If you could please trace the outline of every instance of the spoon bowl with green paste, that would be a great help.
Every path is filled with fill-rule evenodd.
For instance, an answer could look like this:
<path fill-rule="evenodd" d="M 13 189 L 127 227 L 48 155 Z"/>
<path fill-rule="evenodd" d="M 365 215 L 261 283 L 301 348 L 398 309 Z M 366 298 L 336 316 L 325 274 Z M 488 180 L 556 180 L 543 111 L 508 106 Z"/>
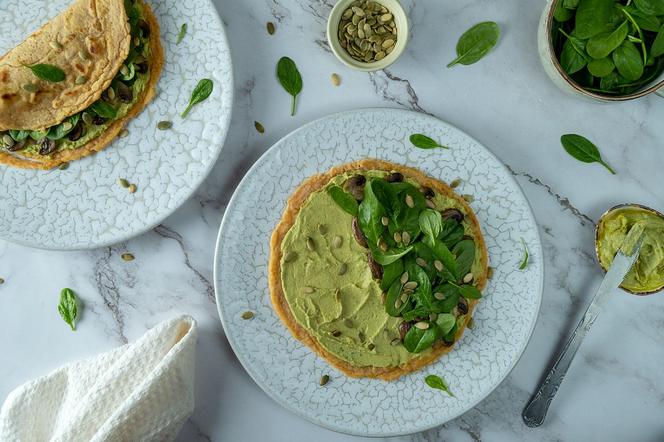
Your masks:
<path fill-rule="evenodd" d="M 647 295 L 656 293 L 664 289 L 664 214 L 654 209 L 638 204 L 620 204 L 609 209 L 601 217 L 596 227 L 595 234 L 595 245 L 596 253 L 600 266 L 606 271 L 610 266 L 614 257 L 630 229 L 637 223 L 641 223 L 645 229 L 645 233 L 642 247 L 638 259 L 623 281 L 620 287 L 629 293 L 637 295 Z"/>

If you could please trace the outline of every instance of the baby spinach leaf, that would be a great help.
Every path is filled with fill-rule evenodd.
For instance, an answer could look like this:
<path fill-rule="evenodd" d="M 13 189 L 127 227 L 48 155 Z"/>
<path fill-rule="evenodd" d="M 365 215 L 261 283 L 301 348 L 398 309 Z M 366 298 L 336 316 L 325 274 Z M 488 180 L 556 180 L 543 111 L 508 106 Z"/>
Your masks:
<path fill-rule="evenodd" d="M 599 34 L 589 39 L 586 45 L 586 51 L 593 59 L 601 59 L 606 57 L 619 46 L 620 46 L 627 36 L 629 28 L 627 19 L 620 26 L 611 32 Z"/>
<path fill-rule="evenodd" d="M 442 230 L 442 218 L 440 212 L 430 209 L 426 209 L 419 213 L 419 224 L 421 231 L 425 234 L 428 245 L 433 245 L 440 234 Z"/>
<path fill-rule="evenodd" d="M 634 4 L 639 10 L 648 15 L 658 16 L 659 15 L 664 15 L 664 0 L 634 0 Z"/>
<path fill-rule="evenodd" d="M 566 134 L 561 137 L 561 142 L 565 150 L 573 157 L 582 162 L 589 163 L 598 162 L 613 174 L 616 173 L 609 165 L 602 160 L 599 150 L 591 141 L 584 137 L 576 134 Z"/>
<path fill-rule="evenodd" d="M 453 219 L 447 219 L 443 221 L 443 227 L 440 236 L 441 241 L 450 249 L 463 238 L 465 232 L 464 228 L 462 224 Z"/>
<path fill-rule="evenodd" d="M 587 66 L 588 70 L 593 76 L 598 77 L 604 77 L 610 74 L 614 70 L 615 66 L 611 58 L 607 57 L 599 59 L 594 59 L 589 62 Z"/>
<path fill-rule="evenodd" d="M 457 269 L 457 278 L 462 278 L 470 271 L 475 258 L 475 242 L 471 239 L 466 239 L 457 243 L 451 251 L 456 257 Z"/>
<path fill-rule="evenodd" d="M 117 114 L 117 110 L 109 104 L 104 101 L 100 100 L 94 103 L 90 106 L 90 110 L 91 110 L 96 114 L 101 117 L 110 119 L 115 118 Z"/>
<path fill-rule="evenodd" d="M 402 257 L 406 255 L 412 250 L 413 246 L 410 246 L 404 249 L 390 249 L 384 252 L 377 248 L 370 245 L 372 256 L 376 262 L 382 265 L 388 265 L 393 263 Z"/>
<path fill-rule="evenodd" d="M 66 76 L 65 72 L 60 68 L 56 66 L 49 64 L 40 64 L 26 65 L 26 67 L 30 68 L 33 74 L 38 78 L 45 81 L 50 82 L 61 82 L 65 80 Z"/>
<path fill-rule="evenodd" d="M 448 68 L 458 64 L 469 65 L 478 61 L 482 58 L 495 46 L 499 39 L 500 35 L 500 30 L 498 26 L 495 22 L 483 22 L 475 25 L 466 31 L 460 38 L 456 47 L 457 57 L 447 65 Z"/>
<path fill-rule="evenodd" d="M 399 259 L 390 264 L 383 266 L 383 274 L 382 279 L 380 284 L 382 291 L 387 291 L 395 280 L 396 280 L 403 274 L 404 270 L 404 265 L 403 260 Z"/>
<path fill-rule="evenodd" d="M 343 190 L 340 186 L 336 185 L 330 185 L 327 190 L 328 193 L 332 198 L 343 210 L 352 215 L 356 216 L 358 212 L 358 204 L 354 197 L 348 193 Z"/>
<path fill-rule="evenodd" d="M 442 148 L 449 149 L 449 147 L 441 145 L 439 143 L 427 136 L 422 134 L 412 134 L 409 139 L 412 144 L 416 147 L 421 149 L 425 149 Z"/>
<path fill-rule="evenodd" d="M 613 11 L 614 0 L 580 0 L 576 13 L 575 20 L 575 24 L 576 36 L 581 39 L 587 39 L 599 34 L 611 31 L 610 22 Z"/>
<path fill-rule="evenodd" d="M 188 105 L 184 112 L 181 115 L 182 119 L 186 117 L 193 106 L 203 101 L 208 98 L 211 94 L 213 90 L 213 81 L 210 79 L 201 79 L 198 83 L 194 89 Z"/>
<path fill-rule="evenodd" d="M 628 41 L 624 41 L 612 54 L 613 61 L 617 70 L 623 77 L 629 81 L 634 81 L 639 79 L 643 75 L 644 65 L 641 55 L 635 45 Z"/>
<path fill-rule="evenodd" d="M 429 327 L 426 331 L 413 326 L 407 333 L 404 339 L 404 346 L 410 353 L 419 353 L 431 347 L 435 341 L 439 336 L 439 331 L 438 327 Z"/>
<path fill-rule="evenodd" d="M 385 308 L 388 315 L 395 317 L 399 317 L 406 308 L 408 303 L 401 303 L 397 309 L 396 305 L 397 301 L 401 302 L 400 298 L 402 290 L 402 285 L 399 279 L 396 279 L 390 286 L 387 293 L 385 304 Z"/>
<path fill-rule="evenodd" d="M 76 327 L 75 323 L 77 316 L 78 309 L 77 308 L 77 302 L 75 293 L 69 288 L 63 288 L 60 294 L 60 300 L 57 308 L 63 320 L 70 326 L 72 331 L 75 331 Z"/>
<path fill-rule="evenodd" d="M 16 141 L 22 141 L 26 139 L 30 134 L 30 131 L 24 130 L 10 130 L 9 132 L 11 137 Z"/>
<path fill-rule="evenodd" d="M 283 57 L 278 61 L 277 68 L 277 76 L 279 81 L 282 86 L 292 97 L 291 112 L 291 116 L 295 116 L 296 103 L 296 99 L 302 89 L 303 85 L 302 78 L 298 69 L 294 61 L 288 57 Z"/>
<path fill-rule="evenodd" d="M 437 326 L 438 326 L 442 335 L 446 335 L 453 328 L 456 323 L 456 318 L 453 314 L 447 313 L 440 313 L 435 321 Z"/>
<path fill-rule="evenodd" d="M 559 0 L 556 5 L 554 12 L 554 19 L 559 22 L 565 22 L 571 19 L 574 15 L 574 11 L 565 7 L 564 2 L 565 1 Z"/>
<path fill-rule="evenodd" d="M 524 270 L 528 265 L 529 259 L 529 253 L 528 248 L 523 238 L 521 238 L 521 241 L 523 248 L 524 255 L 521 263 L 519 267 L 520 270 Z"/>
<path fill-rule="evenodd" d="M 462 296 L 467 299 L 479 299 L 482 297 L 481 293 L 477 287 L 471 285 L 465 284 L 463 285 L 458 286 L 459 291 L 461 295 Z"/>
<path fill-rule="evenodd" d="M 576 73 L 585 67 L 589 58 L 586 54 L 585 49 L 585 41 L 579 39 L 566 33 L 561 28 L 560 31 L 567 39 L 563 45 L 562 51 L 560 57 L 560 62 L 563 69 L 569 75 Z"/>
<path fill-rule="evenodd" d="M 376 245 L 384 230 L 381 220 L 385 214 L 385 210 L 376 197 L 373 191 L 373 179 L 366 182 L 364 190 L 364 197 L 358 208 L 358 219 L 360 227 L 362 231 L 371 245 Z"/>
<path fill-rule="evenodd" d="M 651 56 L 658 57 L 664 55 L 664 25 L 659 30 L 651 46 Z"/>
<path fill-rule="evenodd" d="M 455 397 L 453 393 L 449 389 L 447 385 L 444 380 L 440 377 L 435 375 L 428 375 L 425 379 L 425 383 L 430 387 L 443 391 L 452 397 Z"/>
<path fill-rule="evenodd" d="M 581 0 L 562 0 L 562 2 L 565 8 L 574 10 L 574 9 L 578 8 L 579 2 Z"/>
<path fill-rule="evenodd" d="M 406 263 L 406 270 L 409 274 L 409 280 L 417 283 L 418 284 L 413 295 L 419 304 L 426 308 L 427 312 L 431 310 L 434 300 L 432 293 L 431 281 L 424 270 L 411 259 Z"/>
<path fill-rule="evenodd" d="M 433 290 L 434 293 L 442 293 L 445 297 L 441 300 L 437 300 L 434 305 L 435 309 L 438 313 L 447 313 L 451 312 L 454 307 L 458 304 L 460 296 L 459 290 L 456 286 L 449 283 L 440 285 Z"/>
<path fill-rule="evenodd" d="M 459 278 L 460 274 L 457 260 L 455 260 L 454 254 L 448 249 L 446 245 L 439 240 L 437 240 L 431 247 L 435 257 L 443 263 L 443 270 L 441 273 L 446 280 L 455 280 Z"/>
<path fill-rule="evenodd" d="M 604 91 L 611 91 L 617 88 L 623 81 L 622 77 L 614 70 L 609 75 L 605 76 L 600 79 L 600 88 Z"/>

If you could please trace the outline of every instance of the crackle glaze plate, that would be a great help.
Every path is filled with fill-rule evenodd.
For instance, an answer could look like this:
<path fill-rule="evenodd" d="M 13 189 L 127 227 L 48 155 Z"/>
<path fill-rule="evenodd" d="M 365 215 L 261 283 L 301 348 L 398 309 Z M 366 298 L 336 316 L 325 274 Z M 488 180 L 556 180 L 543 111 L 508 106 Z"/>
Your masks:
<path fill-rule="evenodd" d="M 537 319 L 543 284 L 542 250 L 535 220 L 526 198 L 509 172 L 491 152 L 460 130 L 433 117 L 408 111 L 391 109 L 367 109 L 332 115 L 310 123 L 284 137 L 261 157 L 242 180 L 227 208 L 218 236 L 215 260 L 215 285 L 218 309 L 228 340 L 245 369 L 270 397 L 289 410 L 317 424 L 336 431 L 365 436 L 392 436 L 418 432 L 443 424 L 469 410 L 490 394 L 510 372 L 524 351 Z M 449 182 L 458 177 L 463 180 L 457 192 L 475 196 L 472 206 L 480 221 L 494 273 L 474 314 L 475 327 L 467 330 L 452 352 L 421 370 L 391 382 L 346 377 L 294 338 L 272 309 L 267 282 L 267 271 L 270 236 L 283 211 L 287 198 L 305 178 L 337 165 L 366 157 L 379 158 L 416 167 L 436 178 Z M 413 133 L 427 134 L 451 149 L 421 150 L 413 147 L 407 138 Z M 430 373 L 445 377 L 456 398 L 426 386 L 423 378 Z M 521 237 L 528 244 L 531 262 L 524 271 L 518 269 L 523 255 Z M 257 314 L 251 321 L 243 320 L 240 315 L 249 309 Z M 322 388 L 318 384 L 322 374 L 330 374 L 330 382 Z"/>
<path fill-rule="evenodd" d="M 0 165 L 0 192 L 2 196 L 2 209 L 0 213 L 0 238 L 30 246 L 49 249 L 80 249 L 93 248 L 120 242 L 152 228 L 177 209 L 196 189 L 212 168 L 221 150 L 230 122 L 233 97 L 233 80 L 230 52 L 221 20 L 210 0 L 166 1 L 145 0 L 153 9 L 160 25 L 165 62 L 153 101 L 127 125 L 129 136 L 117 139 L 101 152 L 71 163 L 67 170 L 38 171 L 16 169 Z M 67 7 L 73 0 L 5 0 L 0 7 L 0 55 L 20 43 L 31 33 Z M 188 104 L 193 89 L 201 78 L 211 78 L 214 82 L 213 93 L 207 100 L 195 106 L 185 120 L 178 116 Z M 131 194 L 117 183 L 120 176 L 137 185 L 137 193 Z M 179 45 L 175 42 L 182 22 L 188 24 L 187 34 Z M 157 130 L 157 122 L 168 119 L 174 123 L 171 130 Z"/>

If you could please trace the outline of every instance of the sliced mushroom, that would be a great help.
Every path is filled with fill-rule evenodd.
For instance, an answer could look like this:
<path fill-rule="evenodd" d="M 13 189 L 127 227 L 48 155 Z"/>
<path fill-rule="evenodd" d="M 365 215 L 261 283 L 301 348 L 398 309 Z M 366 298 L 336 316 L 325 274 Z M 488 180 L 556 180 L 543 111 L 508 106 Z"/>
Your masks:
<path fill-rule="evenodd" d="M 425 186 L 421 188 L 421 191 L 425 198 L 430 199 L 434 198 L 435 197 L 435 193 L 434 192 L 431 188 Z"/>
<path fill-rule="evenodd" d="M 39 146 L 40 146 L 39 150 L 39 154 L 42 155 L 47 155 L 51 153 L 55 150 L 56 146 L 56 145 L 55 141 L 46 137 L 45 137 L 40 141 Z"/>
<path fill-rule="evenodd" d="M 375 261 L 371 255 L 371 253 L 368 253 L 367 256 L 368 264 L 374 279 L 379 280 L 382 278 L 383 274 L 383 268 L 380 264 Z"/>
<path fill-rule="evenodd" d="M 402 342 L 405 337 L 405 336 L 412 326 L 413 325 L 409 322 L 402 322 L 399 327 L 399 331 Z"/>
<path fill-rule="evenodd" d="M 23 141 L 18 141 L 13 144 L 12 146 L 8 146 L 6 147 L 8 151 L 12 152 L 16 152 L 22 150 L 26 147 L 27 143 L 27 140 L 21 140 Z"/>
<path fill-rule="evenodd" d="M 452 219 L 460 223 L 463 221 L 464 217 L 463 213 L 457 209 L 453 208 L 444 209 L 441 213 L 443 219 Z"/>
<path fill-rule="evenodd" d="M 360 228 L 358 218 L 354 217 L 352 221 L 352 228 L 353 234 L 356 240 L 359 245 L 365 248 L 368 248 L 368 244 L 365 237 Z"/>
<path fill-rule="evenodd" d="M 140 18 L 137 22 L 137 27 L 142 31 L 143 37 L 148 37 L 150 34 L 150 28 L 148 24 L 145 20 L 141 19 Z"/>
<path fill-rule="evenodd" d="M 364 187 L 366 183 L 366 178 L 362 175 L 356 175 L 347 179 L 345 183 L 345 187 L 348 192 L 358 201 L 362 201 L 364 196 Z"/>
<path fill-rule="evenodd" d="M 72 131 L 67 136 L 68 140 L 72 141 L 76 141 L 80 139 L 84 132 L 84 124 L 80 121 L 79 121 Z"/>
<path fill-rule="evenodd" d="M 105 118 L 98 115 L 94 115 L 92 118 L 92 124 L 97 125 L 103 125 L 106 121 L 106 119 Z"/>
<path fill-rule="evenodd" d="M 402 174 L 397 172 L 391 172 L 386 178 L 387 181 L 391 183 L 396 182 L 402 182 L 404 178 Z"/>
<path fill-rule="evenodd" d="M 468 302 L 466 298 L 460 297 L 457 306 L 458 311 L 460 315 L 464 315 L 467 314 L 469 309 Z"/>

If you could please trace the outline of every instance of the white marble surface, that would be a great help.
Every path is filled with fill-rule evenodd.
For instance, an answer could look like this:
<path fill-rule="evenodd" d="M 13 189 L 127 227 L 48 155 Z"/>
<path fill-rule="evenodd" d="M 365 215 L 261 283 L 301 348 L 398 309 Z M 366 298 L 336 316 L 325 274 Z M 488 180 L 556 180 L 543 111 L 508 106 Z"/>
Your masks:
<path fill-rule="evenodd" d="M 434 431 L 397 440 L 410 441 L 628 440 L 655 441 L 664 439 L 664 421 L 661 413 L 664 402 L 664 306 L 661 295 L 639 298 L 616 292 L 581 349 L 541 429 L 525 428 L 519 415 L 558 347 L 572 329 L 602 276 L 593 256 L 593 223 L 607 207 L 630 200 L 664 210 L 664 194 L 660 171 L 664 170 L 663 102 L 657 97 L 613 105 L 586 102 L 562 94 L 548 80 L 537 58 L 536 29 L 543 2 L 473 0 L 449 2 L 403 0 L 411 19 L 412 38 L 403 57 L 386 71 L 368 74 L 349 71 L 333 58 L 324 41 L 325 19 L 333 0 L 214 0 L 227 28 L 235 65 L 236 101 L 230 135 L 218 164 L 197 195 L 160 226 L 145 235 L 116 246 L 85 252 L 46 252 L 0 242 L 0 276 L 7 280 L 0 288 L 3 315 L 0 324 L 0 400 L 19 384 L 69 361 L 94 354 L 139 337 L 149 326 L 180 313 L 190 313 L 198 319 L 201 329 L 197 360 L 197 409 L 178 439 L 185 441 L 223 440 L 316 441 L 357 440 L 313 426 L 277 406 L 249 379 L 228 346 L 217 317 L 211 283 L 214 241 L 224 208 L 239 179 L 260 154 L 283 135 L 306 122 L 332 112 L 370 106 L 400 107 L 430 113 L 463 129 L 491 149 L 510 167 L 532 203 L 540 226 L 546 262 L 545 290 L 539 322 L 524 356 L 507 380 L 476 409 Z M 457 37 L 473 23 L 493 19 L 500 24 L 504 35 L 496 50 L 476 65 L 447 69 L 443 66 L 453 57 Z M 563 151 L 557 139 L 564 132 L 580 132 L 596 142 L 619 175 L 611 176 L 601 166 L 577 163 Z M 288 116 L 289 100 L 273 76 L 277 59 L 288 54 L 298 63 L 305 84 L 296 117 Z M 77 333 L 71 333 L 55 311 L 60 288 L 72 286 L 86 303 Z M 270 37 L 264 30 L 268 19 L 277 22 L 277 33 Z M 340 73 L 343 83 L 337 89 L 329 83 L 330 73 Z M 127 264 L 118 256 L 128 250 L 137 256 L 135 261 Z M 253 120 L 259 120 L 266 128 L 264 136 L 254 131 Z"/>

